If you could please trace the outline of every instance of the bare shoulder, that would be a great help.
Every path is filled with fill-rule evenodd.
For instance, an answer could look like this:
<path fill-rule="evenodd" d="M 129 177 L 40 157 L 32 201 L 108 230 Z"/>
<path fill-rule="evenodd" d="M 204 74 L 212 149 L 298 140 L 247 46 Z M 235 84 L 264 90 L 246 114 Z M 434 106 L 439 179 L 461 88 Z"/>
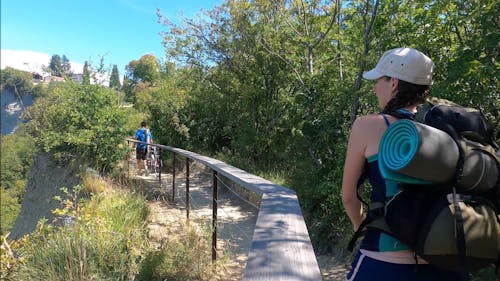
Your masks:
<path fill-rule="evenodd" d="M 384 128 L 388 125 L 386 125 L 382 115 L 378 114 L 368 114 L 370 115 L 366 115 L 358 117 L 355 121 L 353 125 L 352 130 L 360 130 L 365 132 L 378 131 L 382 128 L 386 129 Z"/>
<path fill-rule="evenodd" d="M 378 148 L 381 138 L 387 127 L 386 123 L 383 116 L 379 114 L 372 114 L 358 117 L 352 127 L 351 137 L 354 143 L 361 143 L 364 147 L 364 156 L 367 157 L 374 154 L 378 153 Z"/>

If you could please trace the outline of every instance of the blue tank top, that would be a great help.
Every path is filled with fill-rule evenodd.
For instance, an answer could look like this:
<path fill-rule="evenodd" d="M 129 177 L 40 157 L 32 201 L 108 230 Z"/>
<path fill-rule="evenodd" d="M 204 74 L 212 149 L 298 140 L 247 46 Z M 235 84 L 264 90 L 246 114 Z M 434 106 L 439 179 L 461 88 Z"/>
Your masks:
<path fill-rule="evenodd" d="M 372 187 L 370 198 L 370 202 L 386 202 L 392 198 L 398 191 L 398 186 L 396 182 L 385 180 L 381 175 L 378 164 L 378 155 L 376 154 L 367 158 L 367 162 L 366 169 L 364 173 Z M 366 233 L 360 246 L 361 249 L 381 252 L 390 251 L 397 251 L 410 249 L 408 246 L 395 238 L 387 234 L 377 230 L 369 228 Z M 382 115 L 387 126 L 391 125 L 385 114 Z"/>
<path fill-rule="evenodd" d="M 365 172 L 368 179 L 372 187 L 370 195 L 370 202 L 386 202 L 394 196 L 398 191 L 398 186 L 396 182 L 390 181 L 383 179 L 380 173 L 378 165 L 377 155 L 373 155 L 367 159 L 367 164 Z M 377 230 L 369 228 L 365 234 L 360 247 L 362 249 L 381 252 L 388 251 L 397 251 L 410 249 L 408 246 L 395 238 L 387 234 Z"/>

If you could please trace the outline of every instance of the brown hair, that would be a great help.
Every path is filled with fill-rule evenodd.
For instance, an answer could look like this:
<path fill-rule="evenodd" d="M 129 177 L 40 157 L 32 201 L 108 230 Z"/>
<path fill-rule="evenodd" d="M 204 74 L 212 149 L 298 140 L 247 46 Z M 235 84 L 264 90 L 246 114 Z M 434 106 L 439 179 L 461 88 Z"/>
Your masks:
<path fill-rule="evenodd" d="M 430 91 L 430 87 L 427 85 L 419 85 L 411 83 L 401 80 L 399 80 L 398 85 L 398 91 L 396 95 L 388 102 L 383 111 L 384 112 L 389 112 L 415 104 L 419 104 L 424 103 Z M 385 78 L 390 80 L 390 77 Z"/>

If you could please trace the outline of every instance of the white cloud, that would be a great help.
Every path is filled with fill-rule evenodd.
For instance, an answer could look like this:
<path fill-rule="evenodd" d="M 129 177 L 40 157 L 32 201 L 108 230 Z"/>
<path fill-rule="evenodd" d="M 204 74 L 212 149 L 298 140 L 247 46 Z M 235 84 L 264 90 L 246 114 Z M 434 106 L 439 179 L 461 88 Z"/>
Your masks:
<path fill-rule="evenodd" d="M 0 68 L 3 69 L 8 66 L 17 69 L 32 72 L 37 72 L 43 75 L 48 75 L 42 70 L 43 66 L 48 66 L 51 58 L 51 55 L 43 53 L 35 52 L 27 50 L 10 50 L 2 49 L 0 52 Z M 81 74 L 83 71 L 83 63 L 73 62 L 75 61 L 70 61 L 71 67 L 72 72 L 76 74 Z"/>

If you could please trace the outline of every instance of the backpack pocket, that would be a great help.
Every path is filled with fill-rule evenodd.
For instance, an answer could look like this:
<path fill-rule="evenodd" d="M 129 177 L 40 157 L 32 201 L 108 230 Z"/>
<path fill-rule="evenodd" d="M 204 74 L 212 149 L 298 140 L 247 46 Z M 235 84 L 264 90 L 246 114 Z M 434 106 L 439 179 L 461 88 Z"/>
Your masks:
<path fill-rule="evenodd" d="M 457 176 L 457 187 L 459 192 L 463 192 L 477 194 L 483 194 L 494 190 L 495 193 L 498 193 L 500 188 L 500 178 L 499 180 L 500 166 L 499 161 L 495 151 L 491 146 L 484 146 L 479 143 L 467 140 L 463 140 L 461 143 L 463 154 L 463 163 L 461 171 Z"/>
<path fill-rule="evenodd" d="M 475 271 L 488 265 L 497 262 L 500 256 L 500 224 L 493 204 L 485 198 L 466 195 L 456 194 L 456 204 L 453 203 L 453 194 L 449 194 L 449 189 L 445 186 L 418 186 L 404 185 L 401 191 L 388 201 L 385 207 L 385 219 L 391 235 L 410 246 L 421 257 L 431 264 L 446 270 L 461 272 L 465 268 L 469 271 Z"/>
<path fill-rule="evenodd" d="M 418 240 L 418 236 L 423 223 L 433 210 L 429 207 L 438 204 L 438 200 L 446 194 L 448 189 L 446 186 L 437 185 L 425 186 L 420 185 L 400 184 L 400 191 L 386 203 L 385 210 L 385 218 L 387 225 L 394 236 L 414 249 L 415 249 Z"/>
<path fill-rule="evenodd" d="M 500 225 L 493 204 L 486 199 L 456 194 L 456 204 L 451 193 L 442 197 L 432 205 L 428 206 L 430 211 L 423 219 L 417 238 L 415 250 L 417 254 L 435 266 L 448 270 L 459 272 L 465 269 L 475 271 L 497 261 L 500 255 Z"/>
<path fill-rule="evenodd" d="M 425 186 L 415 187 L 405 186 L 405 188 L 392 197 L 386 204 L 385 209 L 385 217 L 387 225 L 394 237 L 395 237 L 412 248 L 415 248 L 416 244 L 418 231 L 426 212 L 425 208 L 427 195 L 429 191 L 423 189 L 429 188 Z"/>

